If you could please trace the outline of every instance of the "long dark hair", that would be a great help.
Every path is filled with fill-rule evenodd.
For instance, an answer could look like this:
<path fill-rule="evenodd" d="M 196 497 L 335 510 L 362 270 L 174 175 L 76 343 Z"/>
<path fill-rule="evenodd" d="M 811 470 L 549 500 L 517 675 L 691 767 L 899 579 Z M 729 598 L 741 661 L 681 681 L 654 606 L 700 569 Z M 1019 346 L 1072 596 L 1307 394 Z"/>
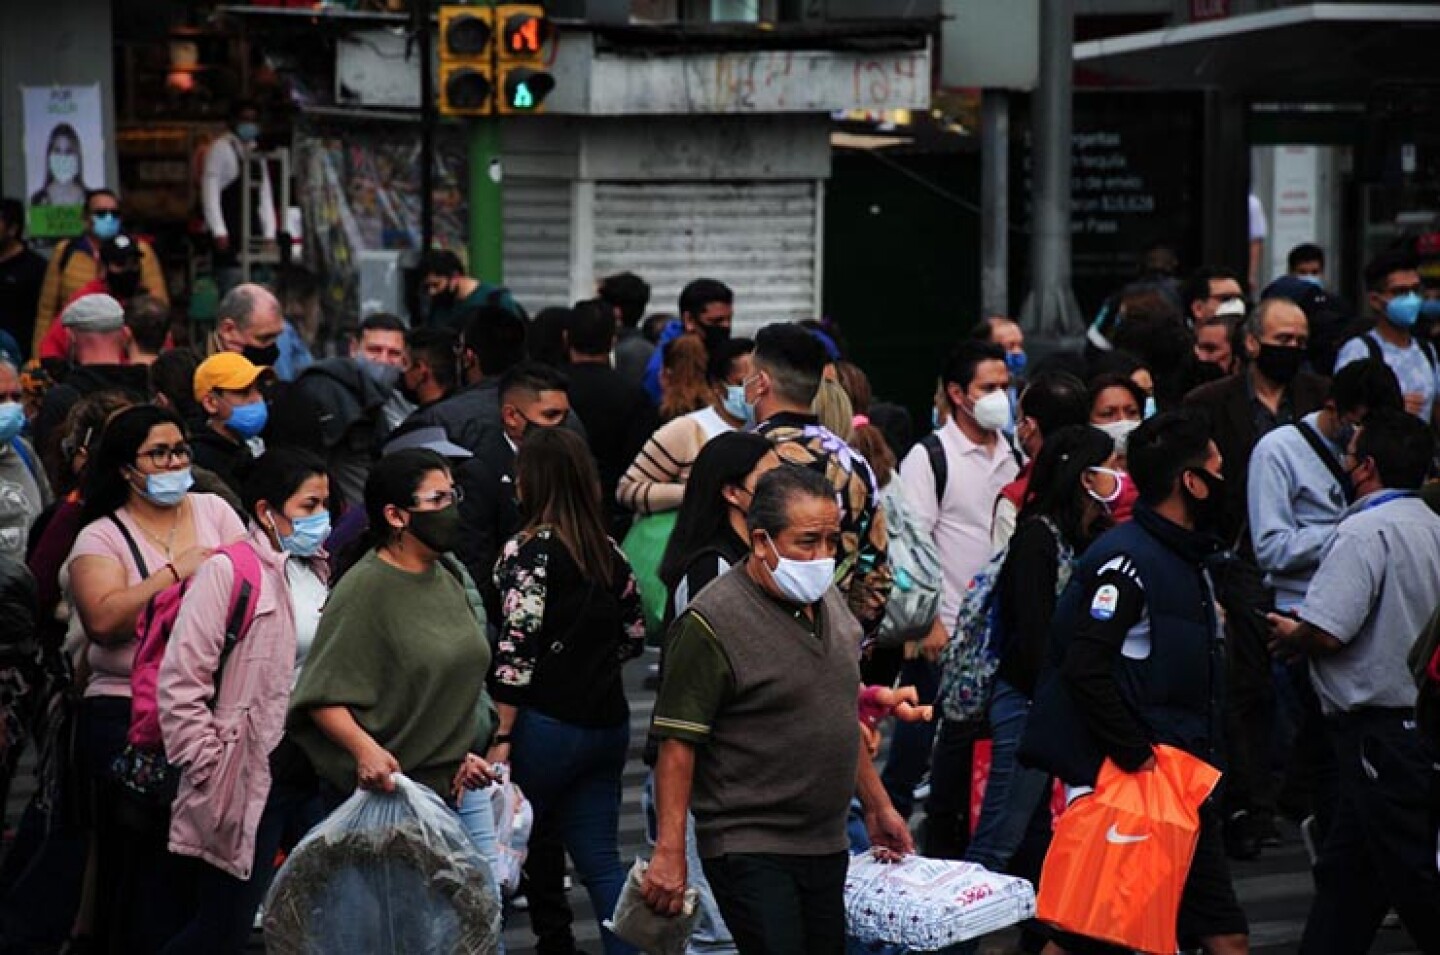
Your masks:
<path fill-rule="evenodd" d="M 116 413 L 106 424 L 93 460 L 87 464 L 81 518 L 85 524 L 114 513 L 126 504 L 134 487 L 124 473 L 126 468 L 134 468 L 138 452 L 156 426 L 170 424 L 178 429 L 183 439 L 188 435 L 183 419 L 171 411 L 147 404 L 131 406 Z"/>
<path fill-rule="evenodd" d="M 451 472 L 447 460 L 435 452 L 420 447 L 396 452 L 383 457 L 374 464 L 366 480 L 363 498 L 368 523 L 364 533 L 338 554 L 333 582 L 337 581 L 367 553 L 394 540 L 398 535 L 385 519 L 385 507 L 390 506 L 406 509 L 414 508 L 414 498 L 426 475 L 435 471 Z"/>
<path fill-rule="evenodd" d="M 591 582 L 607 581 L 614 571 L 614 550 L 606 530 L 606 518 L 601 504 L 600 481 L 596 467 L 584 440 L 565 428 L 534 428 L 527 433 L 516 460 L 516 482 L 528 518 L 519 535 L 527 538 L 540 526 L 551 526 L 579 567 L 582 577 Z"/>
<path fill-rule="evenodd" d="M 1071 425 L 1046 436 L 1031 473 L 1024 504 L 1017 518 L 1017 525 L 1033 518 L 1048 517 L 1072 546 L 1080 547 L 1086 534 L 1084 518 L 1089 498 L 1081 480 L 1088 469 L 1103 466 L 1114 452 L 1114 441 L 1104 432 L 1090 425 Z"/>
<path fill-rule="evenodd" d="M 713 546 L 722 533 L 728 532 L 728 504 L 721 493 L 726 486 L 739 486 L 773 445 L 767 438 L 752 432 L 727 432 L 719 435 L 704 445 L 694 462 L 674 527 L 659 567 L 658 576 L 669 589 L 674 590 L 683 576 L 686 567 L 697 552 Z"/>

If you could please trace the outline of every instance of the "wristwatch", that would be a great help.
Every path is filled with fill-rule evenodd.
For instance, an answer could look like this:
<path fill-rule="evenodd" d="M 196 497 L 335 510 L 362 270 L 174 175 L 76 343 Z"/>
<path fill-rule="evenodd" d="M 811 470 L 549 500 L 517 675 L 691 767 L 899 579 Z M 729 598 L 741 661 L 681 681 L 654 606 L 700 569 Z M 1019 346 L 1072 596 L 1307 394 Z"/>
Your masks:
<path fill-rule="evenodd" d="M 496 733 L 492 739 L 492 746 L 502 745 L 511 743 L 511 733 Z"/>

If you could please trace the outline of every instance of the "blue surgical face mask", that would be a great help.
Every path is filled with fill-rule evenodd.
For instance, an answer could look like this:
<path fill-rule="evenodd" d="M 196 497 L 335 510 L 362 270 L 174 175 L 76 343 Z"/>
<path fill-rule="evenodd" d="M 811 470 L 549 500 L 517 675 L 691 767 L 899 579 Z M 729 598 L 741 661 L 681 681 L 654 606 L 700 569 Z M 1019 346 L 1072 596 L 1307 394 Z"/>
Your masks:
<path fill-rule="evenodd" d="M 7 444 L 19 435 L 26 422 L 22 405 L 15 402 L 0 403 L 0 443 Z"/>
<path fill-rule="evenodd" d="M 723 405 L 726 412 L 736 419 L 742 421 L 743 426 L 747 427 L 754 423 L 755 407 L 745 399 L 745 389 L 743 385 L 728 385 Z"/>
<path fill-rule="evenodd" d="M 268 406 L 261 400 L 248 404 L 232 406 L 231 416 L 225 421 L 225 426 L 231 431 L 242 438 L 247 439 L 254 437 L 263 431 L 268 420 Z"/>
<path fill-rule="evenodd" d="M 1157 405 L 1154 396 L 1147 396 L 1144 403 L 1143 414 L 1143 419 L 1148 419 L 1154 416 L 1157 412 Z"/>
<path fill-rule="evenodd" d="M 1433 320 L 1440 319 L 1440 299 L 1424 299 L 1421 304 L 1420 313 L 1421 317 Z"/>
<path fill-rule="evenodd" d="M 1312 285 L 1317 288 L 1323 288 L 1323 278 L 1319 275 L 1307 274 L 1296 276 L 1297 279 Z"/>
<path fill-rule="evenodd" d="M 1006 353 L 1005 358 L 1005 363 L 1009 372 L 1013 378 L 1023 375 L 1028 363 L 1028 356 L 1024 351 L 1014 352 Z"/>
<path fill-rule="evenodd" d="M 1421 300 L 1418 294 L 1410 292 L 1390 299 L 1386 306 L 1386 315 L 1389 321 L 1397 327 L 1407 329 L 1413 327 L 1418 319 L 1421 309 Z"/>
<path fill-rule="evenodd" d="M 310 516 L 291 519 L 292 531 L 291 535 L 280 535 L 276 529 L 272 518 L 272 530 L 275 530 L 282 549 L 299 557 L 310 557 L 317 553 L 328 538 L 331 528 L 330 516 L 328 512 L 323 511 Z"/>
<path fill-rule="evenodd" d="M 257 141 L 260 133 L 260 129 L 258 124 L 253 122 L 241 122 L 236 124 L 235 131 L 237 136 L 243 141 L 247 143 L 253 143 Z"/>
<path fill-rule="evenodd" d="M 98 239 L 105 240 L 113 238 L 121 232 L 121 224 L 119 215 L 98 215 L 92 217 L 92 227 L 94 234 Z"/>
<path fill-rule="evenodd" d="M 146 487 L 141 493 L 151 503 L 159 507 L 168 508 L 178 506 L 184 499 L 193 484 L 192 470 L 188 467 L 180 470 L 162 472 L 146 475 Z"/>
<path fill-rule="evenodd" d="M 67 183 L 75 182 L 79 175 L 80 167 L 78 154 L 70 153 L 54 153 L 49 156 L 48 163 L 50 174 L 56 182 Z"/>
<path fill-rule="evenodd" d="M 931 420 L 932 430 L 938 430 L 942 427 L 943 423 L 939 409 L 932 406 Z"/>

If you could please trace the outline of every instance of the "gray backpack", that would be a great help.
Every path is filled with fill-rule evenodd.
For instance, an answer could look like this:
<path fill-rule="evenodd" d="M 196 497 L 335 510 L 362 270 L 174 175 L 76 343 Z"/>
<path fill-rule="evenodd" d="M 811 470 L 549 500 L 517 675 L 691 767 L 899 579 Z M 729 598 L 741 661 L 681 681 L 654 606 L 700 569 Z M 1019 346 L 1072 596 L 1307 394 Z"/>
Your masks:
<path fill-rule="evenodd" d="M 877 637 L 877 645 L 891 647 L 922 638 L 928 633 L 938 614 L 943 584 L 943 568 L 931 535 L 920 529 L 906 501 L 900 481 L 896 477 L 879 495 L 887 522 L 889 563 L 893 573 L 893 587 Z"/>

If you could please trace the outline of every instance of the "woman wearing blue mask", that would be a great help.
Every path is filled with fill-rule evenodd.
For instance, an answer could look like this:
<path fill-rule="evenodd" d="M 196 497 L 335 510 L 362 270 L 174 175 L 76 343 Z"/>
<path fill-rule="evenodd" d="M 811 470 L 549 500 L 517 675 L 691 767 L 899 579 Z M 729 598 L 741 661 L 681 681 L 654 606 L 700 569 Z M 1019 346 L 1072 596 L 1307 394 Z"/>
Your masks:
<path fill-rule="evenodd" d="M 109 420 L 87 469 L 80 532 L 61 577 L 73 604 L 72 630 L 84 634 L 87 672 L 80 718 L 82 773 L 91 790 L 83 796 L 94 809 L 96 904 L 94 934 L 104 950 L 152 952 L 177 930 L 160 905 L 152 917 L 134 918 L 153 899 L 173 898 L 172 871 L 166 860 L 164 819 L 156 820 L 111 776 L 111 765 L 126 746 L 137 617 L 154 595 L 192 576 L 215 548 L 244 538 L 245 530 L 235 512 L 218 496 L 192 492 L 191 453 L 183 423 L 173 412 L 143 404 L 120 411 Z"/>
<path fill-rule="evenodd" d="M 328 567 L 322 547 L 329 534 L 329 481 L 322 461 L 306 450 L 282 448 L 264 454 L 246 483 L 243 497 L 252 532 L 244 545 L 257 557 L 260 582 L 255 617 L 231 653 L 225 655 L 225 630 L 237 577 L 230 558 L 218 555 L 203 563 L 186 595 L 159 673 L 157 695 L 167 758 L 186 767 L 177 798 L 171 808 L 168 849 L 180 857 L 196 902 L 183 929 L 162 949 L 167 953 L 240 953 L 248 941 L 254 916 L 273 875 L 273 861 L 286 833 L 294 841 L 321 817 L 316 777 L 294 743 L 281 735 L 291 692 L 313 642 L 327 594 Z"/>

